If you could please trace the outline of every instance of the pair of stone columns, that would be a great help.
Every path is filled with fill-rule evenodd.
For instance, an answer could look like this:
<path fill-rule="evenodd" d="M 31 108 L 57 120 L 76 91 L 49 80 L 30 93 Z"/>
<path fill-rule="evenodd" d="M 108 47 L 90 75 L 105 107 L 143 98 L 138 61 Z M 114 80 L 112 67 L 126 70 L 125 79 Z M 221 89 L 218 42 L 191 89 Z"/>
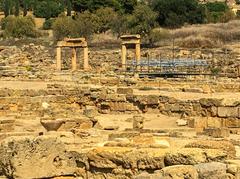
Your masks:
<path fill-rule="evenodd" d="M 85 71 L 89 70 L 88 55 L 88 47 L 83 47 L 84 59 L 83 68 Z M 72 71 L 76 71 L 77 69 L 77 53 L 76 48 L 73 47 L 72 50 Z M 62 67 L 61 52 L 62 47 L 57 47 L 57 70 L 61 71 Z"/>
<path fill-rule="evenodd" d="M 137 69 L 141 68 L 140 67 L 139 65 L 140 63 L 141 54 L 140 50 L 141 52 L 140 46 L 140 42 L 139 44 L 135 44 L 135 53 L 136 61 Z M 127 49 L 126 44 L 122 44 L 122 67 L 125 71 L 126 69 L 126 65 Z"/>

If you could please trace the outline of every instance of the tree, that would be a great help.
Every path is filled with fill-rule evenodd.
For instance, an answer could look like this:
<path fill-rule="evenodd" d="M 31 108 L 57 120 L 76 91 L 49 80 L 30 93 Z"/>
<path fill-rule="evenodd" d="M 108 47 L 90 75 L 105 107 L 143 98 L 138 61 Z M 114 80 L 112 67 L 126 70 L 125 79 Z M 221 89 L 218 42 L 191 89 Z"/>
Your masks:
<path fill-rule="evenodd" d="M 77 25 L 76 21 L 72 19 L 72 17 L 61 15 L 60 17 L 56 18 L 56 19 L 53 24 L 53 33 L 56 40 L 61 40 L 65 37 L 77 37 L 76 27 Z"/>
<path fill-rule="evenodd" d="M 106 33 L 105 32 L 110 29 L 112 21 L 114 20 L 117 15 L 117 13 L 111 8 L 107 7 L 105 8 L 101 8 L 96 11 L 96 15 L 98 18 L 99 25 L 98 32 L 102 33 L 102 32 Z"/>
<path fill-rule="evenodd" d="M 185 23 L 193 24 L 198 23 L 203 23 L 205 18 L 205 13 L 204 8 L 203 6 L 199 4 L 197 0 L 154 0 L 156 1 L 151 1 L 151 6 L 158 14 L 157 22 L 162 26 L 178 27 L 181 26 Z"/>
<path fill-rule="evenodd" d="M 120 2 L 122 12 L 124 13 L 128 13 L 131 14 L 133 12 L 134 8 L 137 4 L 138 1 L 136 0 L 118 0 L 119 4 Z"/>
<path fill-rule="evenodd" d="M 157 25 L 156 21 L 157 17 L 157 13 L 153 11 L 152 11 L 150 7 L 146 5 L 137 5 L 134 10 L 132 16 L 130 16 L 129 20 L 129 24 L 130 32 L 140 34 L 144 36 L 148 36 L 152 29 Z"/>
<path fill-rule="evenodd" d="M 93 12 L 98 9 L 104 7 L 110 7 L 114 9 L 115 10 L 120 10 L 121 6 L 121 4 L 117 1 L 119 0 L 73 0 L 73 4 L 74 10 L 79 12 L 83 12 L 87 10 L 91 12 Z"/>
<path fill-rule="evenodd" d="M 20 9 L 20 4 L 19 0 L 15 0 L 15 16 L 19 16 L 19 9 L 20 11 L 19 7 Z"/>
<path fill-rule="evenodd" d="M 229 8 L 226 3 L 222 2 L 210 2 L 205 5 L 207 17 L 207 22 L 211 22 L 215 23 L 220 22 L 226 22 L 234 18 L 234 14 L 233 13 Z"/>
<path fill-rule="evenodd" d="M 34 15 L 36 15 L 36 17 L 39 17 L 48 19 L 52 17 L 57 17 L 60 13 L 64 11 L 64 5 L 61 1 L 49 0 L 41 0 L 43 1 L 38 1 L 35 6 L 34 9 Z"/>
<path fill-rule="evenodd" d="M 10 15 L 10 1 L 6 0 L 4 0 L 3 4 L 4 8 L 4 12 L 5 16 L 6 17 Z"/>
<path fill-rule="evenodd" d="M 77 14 L 76 21 L 77 21 L 78 35 L 79 33 L 81 37 L 82 36 L 86 38 L 91 38 L 91 36 L 94 32 L 98 32 L 99 28 L 100 30 L 99 17 L 97 15 L 88 11 L 84 11 L 84 12 Z"/>
<path fill-rule="evenodd" d="M 69 0 L 67 0 L 67 16 L 71 16 L 72 6 L 71 1 Z"/>
<path fill-rule="evenodd" d="M 129 16 L 127 15 L 117 14 L 117 16 L 115 16 L 112 20 L 111 25 L 110 23 L 110 27 L 113 33 L 117 35 L 118 38 L 122 35 L 127 33 L 128 29 L 128 22 Z"/>

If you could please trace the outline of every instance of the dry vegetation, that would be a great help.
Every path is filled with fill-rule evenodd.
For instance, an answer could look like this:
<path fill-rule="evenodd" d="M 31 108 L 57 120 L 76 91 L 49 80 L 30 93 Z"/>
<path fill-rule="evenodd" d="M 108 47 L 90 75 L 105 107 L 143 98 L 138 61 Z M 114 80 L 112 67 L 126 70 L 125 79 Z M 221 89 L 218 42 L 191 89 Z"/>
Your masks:
<path fill-rule="evenodd" d="M 240 40 L 240 20 L 235 20 L 227 23 L 207 24 L 202 25 L 198 25 L 186 26 L 179 29 L 174 30 L 172 34 L 176 41 L 179 46 L 189 48 L 195 48 L 199 47 L 206 48 L 212 48 L 221 46 L 222 44 L 236 41 Z"/>

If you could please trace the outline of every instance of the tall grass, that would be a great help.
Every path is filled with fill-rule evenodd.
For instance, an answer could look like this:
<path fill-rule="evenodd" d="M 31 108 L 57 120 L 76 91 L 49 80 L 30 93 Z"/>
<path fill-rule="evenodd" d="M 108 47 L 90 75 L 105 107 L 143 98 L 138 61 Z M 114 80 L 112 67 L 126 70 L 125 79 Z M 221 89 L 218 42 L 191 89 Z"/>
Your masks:
<path fill-rule="evenodd" d="M 181 46 L 182 47 L 188 47 L 186 48 L 193 47 L 193 48 L 200 47 L 213 48 L 219 46 L 220 46 L 225 43 L 232 42 L 240 40 L 240 20 L 234 20 L 227 23 L 208 24 L 200 25 L 196 25 L 186 26 L 179 29 L 173 30 L 172 37 L 172 38 L 176 39 L 177 45 Z"/>

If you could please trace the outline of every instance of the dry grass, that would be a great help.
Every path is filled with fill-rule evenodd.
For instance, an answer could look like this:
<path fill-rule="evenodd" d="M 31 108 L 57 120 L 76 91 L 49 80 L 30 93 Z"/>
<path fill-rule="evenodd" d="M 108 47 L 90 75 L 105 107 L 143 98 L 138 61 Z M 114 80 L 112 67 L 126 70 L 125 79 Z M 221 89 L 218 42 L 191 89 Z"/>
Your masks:
<path fill-rule="evenodd" d="M 226 23 L 211 24 L 199 25 L 195 25 L 183 27 L 179 29 L 174 30 L 172 35 L 176 40 L 179 46 L 188 48 L 191 47 L 195 48 L 200 47 L 213 48 L 221 45 L 225 43 L 236 41 L 240 40 L 240 20 L 236 20 Z"/>

